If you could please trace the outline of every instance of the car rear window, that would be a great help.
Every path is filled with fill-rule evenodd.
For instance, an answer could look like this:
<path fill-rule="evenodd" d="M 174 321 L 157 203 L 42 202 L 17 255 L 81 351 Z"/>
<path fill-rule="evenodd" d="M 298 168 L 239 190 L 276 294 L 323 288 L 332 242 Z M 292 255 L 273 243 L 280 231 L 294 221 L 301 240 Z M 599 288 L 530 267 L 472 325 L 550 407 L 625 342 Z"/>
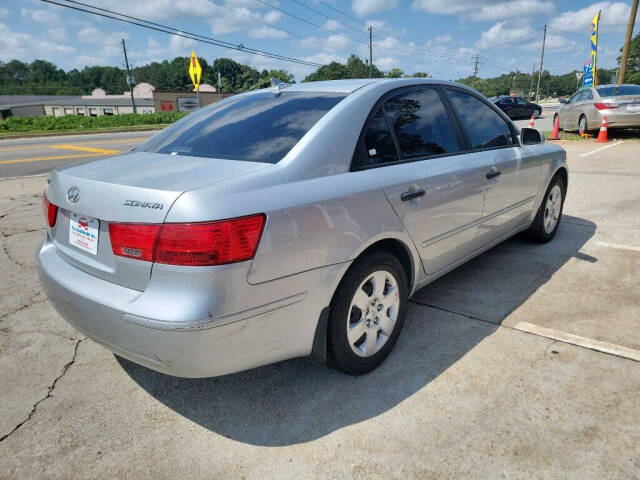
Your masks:
<path fill-rule="evenodd" d="M 343 93 L 309 92 L 281 92 L 277 95 L 270 90 L 236 98 L 231 98 L 219 105 L 214 105 L 197 111 L 151 138 L 136 150 L 158 153 L 269 163 L 276 163 L 284 157 L 309 130 L 330 110 L 347 95 Z"/>
<path fill-rule="evenodd" d="M 622 85 L 618 87 L 611 86 L 601 87 L 596 87 L 598 92 L 601 97 L 619 96 L 626 95 L 640 95 L 640 86 L 636 85 Z"/>

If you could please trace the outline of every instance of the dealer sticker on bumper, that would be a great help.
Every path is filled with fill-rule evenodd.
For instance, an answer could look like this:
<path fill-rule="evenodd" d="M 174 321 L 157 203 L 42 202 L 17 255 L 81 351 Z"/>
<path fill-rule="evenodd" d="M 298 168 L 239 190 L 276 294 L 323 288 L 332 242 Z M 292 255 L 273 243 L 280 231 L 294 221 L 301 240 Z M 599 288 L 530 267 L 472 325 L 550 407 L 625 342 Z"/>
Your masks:
<path fill-rule="evenodd" d="M 97 255 L 97 251 L 99 230 L 99 221 L 93 218 L 72 213 L 70 214 L 69 235 L 69 243 L 72 245 L 93 255 Z"/>

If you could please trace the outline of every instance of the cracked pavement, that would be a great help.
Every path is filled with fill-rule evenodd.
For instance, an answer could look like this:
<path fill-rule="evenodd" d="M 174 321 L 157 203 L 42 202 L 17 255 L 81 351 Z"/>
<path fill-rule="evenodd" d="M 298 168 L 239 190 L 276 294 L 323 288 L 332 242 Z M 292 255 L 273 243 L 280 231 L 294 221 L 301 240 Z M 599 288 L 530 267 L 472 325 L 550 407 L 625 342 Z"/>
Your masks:
<path fill-rule="evenodd" d="M 555 241 L 541 247 L 516 237 L 484 254 L 418 292 L 411 301 L 404 330 L 393 353 L 378 371 L 354 378 L 298 359 L 220 378 L 182 379 L 165 376 L 118 358 L 68 326 L 45 300 L 34 266 L 34 256 L 44 234 L 40 197 L 46 177 L 0 180 L 0 380 L 0 479 L 45 478 L 355 478 L 523 478 L 640 479 L 640 362 L 626 357 L 625 352 L 640 350 L 640 147 L 628 143 L 594 156 L 580 157 L 593 143 L 564 143 L 569 153 L 570 183 L 563 221 Z M 602 344 L 620 348 L 621 355 L 602 352 Z"/>

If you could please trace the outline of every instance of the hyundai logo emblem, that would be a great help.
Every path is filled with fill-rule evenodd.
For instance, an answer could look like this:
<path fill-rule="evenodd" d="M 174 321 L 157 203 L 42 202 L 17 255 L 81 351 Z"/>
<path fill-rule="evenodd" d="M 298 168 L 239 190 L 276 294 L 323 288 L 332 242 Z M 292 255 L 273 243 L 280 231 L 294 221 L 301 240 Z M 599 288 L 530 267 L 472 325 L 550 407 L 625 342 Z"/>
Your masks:
<path fill-rule="evenodd" d="M 70 187 L 67 193 L 67 197 L 69 202 L 72 203 L 77 203 L 79 199 L 80 193 L 79 188 L 75 186 L 71 186 L 73 187 Z"/>

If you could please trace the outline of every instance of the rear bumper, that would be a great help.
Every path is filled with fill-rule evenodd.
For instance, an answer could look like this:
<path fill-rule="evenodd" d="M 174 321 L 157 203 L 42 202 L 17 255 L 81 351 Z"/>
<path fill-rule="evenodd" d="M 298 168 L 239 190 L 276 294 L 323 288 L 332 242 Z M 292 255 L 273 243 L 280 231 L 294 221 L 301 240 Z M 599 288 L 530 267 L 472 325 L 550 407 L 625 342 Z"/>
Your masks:
<path fill-rule="evenodd" d="M 323 307 L 329 303 L 332 291 L 328 292 L 328 278 L 340 272 L 334 267 L 327 267 L 279 281 L 269 282 L 274 285 L 251 286 L 244 280 L 247 294 L 260 301 L 258 305 L 247 302 L 250 308 L 237 309 L 231 313 L 215 312 L 211 307 L 211 296 L 221 305 L 236 305 L 233 300 L 222 298 L 220 292 L 211 292 L 208 298 L 198 298 L 196 285 L 183 282 L 176 282 L 170 295 L 168 288 L 154 288 L 152 277 L 146 292 L 129 289 L 91 275 L 69 264 L 58 253 L 55 245 L 47 239 L 37 257 L 37 270 L 50 301 L 63 318 L 79 331 L 119 355 L 149 368 L 171 375 L 185 377 L 210 377 L 244 370 L 290 358 L 310 355 L 316 326 Z M 226 294 L 235 297 L 243 297 L 242 293 L 226 284 L 223 289 Z M 189 306 L 180 312 L 175 307 L 183 304 L 185 294 L 190 301 Z M 158 311 L 170 312 L 172 318 L 159 318 Z M 270 292 L 271 301 L 265 301 L 264 289 Z"/>
<path fill-rule="evenodd" d="M 640 128 L 640 112 L 632 112 L 628 113 L 623 111 L 617 111 L 620 109 L 606 109 L 598 112 L 601 122 L 603 117 L 607 116 L 607 126 L 611 128 Z"/>

